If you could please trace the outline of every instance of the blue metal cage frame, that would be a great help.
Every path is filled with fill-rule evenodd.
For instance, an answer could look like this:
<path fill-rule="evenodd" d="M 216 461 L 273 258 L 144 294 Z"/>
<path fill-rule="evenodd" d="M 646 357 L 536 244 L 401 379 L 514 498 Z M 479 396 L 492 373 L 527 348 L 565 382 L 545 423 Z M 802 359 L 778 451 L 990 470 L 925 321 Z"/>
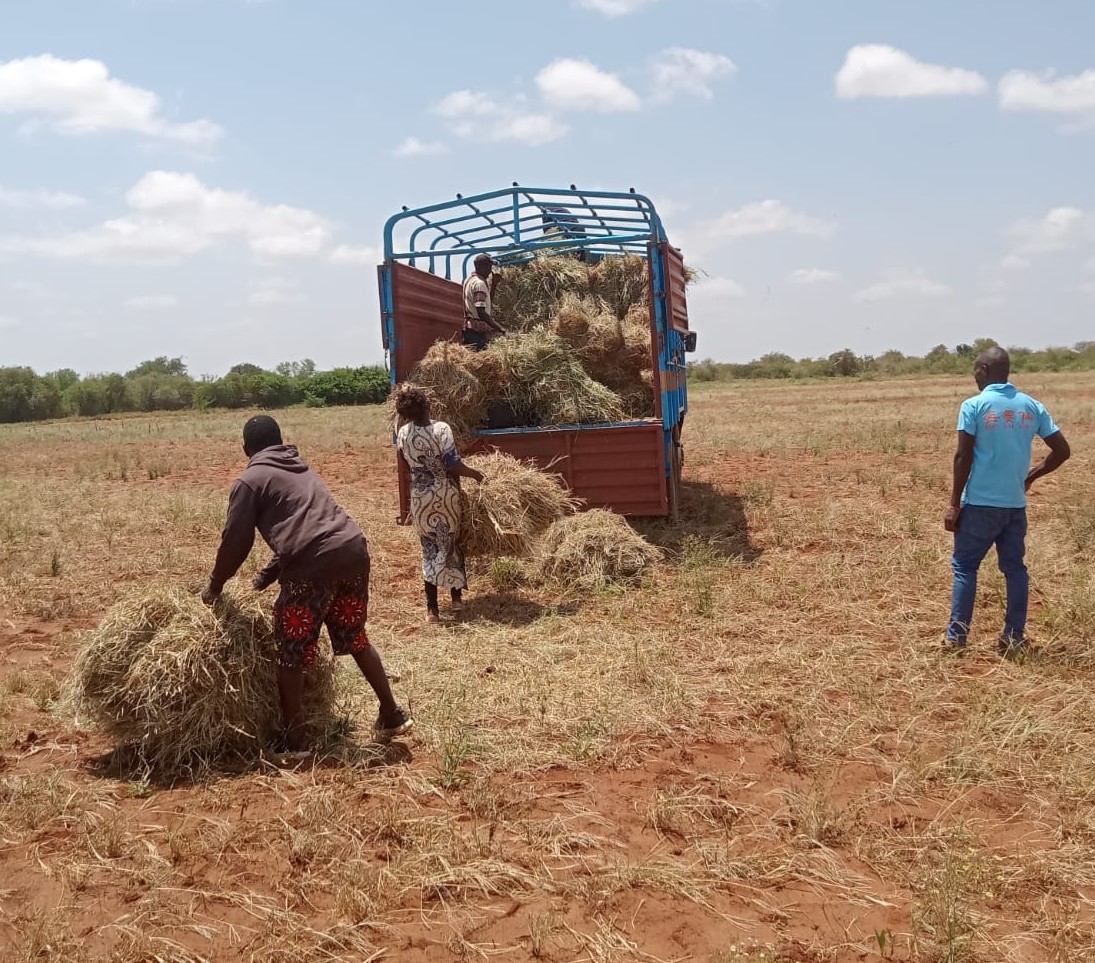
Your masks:
<path fill-rule="evenodd" d="M 521 187 L 516 184 L 511 188 L 465 197 L 418 209 L 405 209 L 389 218 L 384 227 L 384 259 L 404 261 L 450 280 L 463 280 L 475 255 L 488 252 L 501 265 L 522 263 L 539 255 L 578 251 L 592 258 L 630 253 L 646 256 L 650 245 L 667 241 L 663 225 L 649 197 L 635 193 Z"/>

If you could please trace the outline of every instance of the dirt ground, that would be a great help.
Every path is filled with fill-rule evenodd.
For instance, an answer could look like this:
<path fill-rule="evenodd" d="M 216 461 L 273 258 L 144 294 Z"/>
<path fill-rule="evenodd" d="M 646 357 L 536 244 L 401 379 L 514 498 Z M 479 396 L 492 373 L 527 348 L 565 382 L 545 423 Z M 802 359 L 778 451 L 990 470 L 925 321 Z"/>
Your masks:
<path fill-rule="evenodd" d="M 357 731 L 295 771 L 262 764 L 168 785 L 119 768 L 103 735 L 81 728 L 65 711 L 60 694 L 81 637 L 121 595 L 160 583 L 200 587 L 213 559 L 230 481 L 243 464 L 237 435 L 246 413 L 211 413 L 0 427 L 0 957 L 5 961 L 366 961 L 505 960 L 760 963 L 889 959 L 1041 963 L 1095 960 L 1095 494 L 1095 375 L 1042 375 L 1017 379 L 1047 404 L 1073 444 L 1074 460 L 1037 486 L 1030 503 L 1033 656 L 1018 665 L 995 655 L 1004 585 L 991 560 L 984 567 L 971 652 L 957 661 L 940 652 L 950 586 L 948 537 L 942 530 L 957 407 L 973 383 L 951 379 L 825 384 L 735 384 L 694 390 L 687 431 L 684 521 L 635 523 L 666 555 L 647 585 L 580 595 L 558 585 L 513 584 L 513 566 L 479 566 L 466 612 L 439 628 L 425 626 L 416 538 L 397 524 L 393 454 L 376 409 L 294 410 L 279 414 L 286 432 L 368 533 L 374 559 L 371 634 L 419 723 L 413 735 L 383 750 L 366 741 L 376 701 L 348 666 L 340 666 L 341 709 Z"/>

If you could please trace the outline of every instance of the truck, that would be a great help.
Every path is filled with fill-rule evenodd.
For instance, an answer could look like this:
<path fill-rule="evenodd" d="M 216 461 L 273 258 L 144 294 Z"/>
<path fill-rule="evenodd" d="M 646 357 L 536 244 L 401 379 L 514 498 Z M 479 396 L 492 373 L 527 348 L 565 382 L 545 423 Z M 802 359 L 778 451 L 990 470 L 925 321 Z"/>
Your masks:
<path fill-rule="evenodd" d="M 393 387 L 410 376 L 416 364 L 437 340 L 460 340 L 464 316 L 462 286 L 477 254 L 488 253 L 500 267 L 515 266 L 545 255 L 569 255 L 591 263 L 610 256 L 637 255 L 646 260 L 654 403 L 653 417 L 605 424 L 480 429 L 464 454 L 498 450 L 558 474 L 586 508 L 607 508 L 625 516 L 679 517 L 683 458 L 682 432 L 687 409 L 687 353 L 696 350 L 696 335 L 689 327 L 686 292 L 688 274 L 680 251 L 670 244 L 652 200 L 632 190 L 618 192 L 524 187 L 514 183 L 511 187 L 412 209 L 405 207 L 387 220 L 384 229 L 384 261 L 378 268 L 381 325 L 385 358 Z M 409 511 L 409 478 L 397 458 L 401 520 Z"/>

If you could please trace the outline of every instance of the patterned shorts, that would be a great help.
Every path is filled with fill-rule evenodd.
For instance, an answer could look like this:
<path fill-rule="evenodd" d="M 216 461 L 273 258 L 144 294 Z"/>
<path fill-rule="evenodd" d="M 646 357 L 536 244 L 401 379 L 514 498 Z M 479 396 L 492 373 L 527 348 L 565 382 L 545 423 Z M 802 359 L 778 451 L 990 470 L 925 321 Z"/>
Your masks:
<path fill-rule="evenodd" d="M 311 666 L 315 660 L 322 626 L 326 625 L 333 650 L 336 655 L 356 654 L 365 650 L 370 644 L 366 629 L 369 595 L 369 568 L 366 564 L 363 574 L 355 578 L 338 582 L 283 582 L 274 609 L 274 624 L 275 640 L 278 646 L 278 664 L 285 667 L 298 668 Z"/>

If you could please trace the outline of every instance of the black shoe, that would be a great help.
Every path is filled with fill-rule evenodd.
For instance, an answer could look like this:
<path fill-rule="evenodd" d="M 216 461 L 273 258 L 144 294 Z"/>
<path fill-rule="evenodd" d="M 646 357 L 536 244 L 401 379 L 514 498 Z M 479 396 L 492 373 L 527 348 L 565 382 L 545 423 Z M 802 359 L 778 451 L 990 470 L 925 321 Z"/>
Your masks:
<path fill-rule="evenodd" d="M 1030 654 L 1030 647 L 1028 643 L 1025 639 L 1021 639 L 1001 638 L 998 642 L 998 652 L 1000 656 L 1011 661 L 1020 662 L 1025 660 Z"/>
<path fill-rule="evenodd" d="M 382 712 L 378 717 L 373 729 L 374 738 L 379 742 L 385 743 L 410 731 L 414 726 L 414 720 L 403 708 L 398 708 L 391 715 L 385 716 Z"/>

